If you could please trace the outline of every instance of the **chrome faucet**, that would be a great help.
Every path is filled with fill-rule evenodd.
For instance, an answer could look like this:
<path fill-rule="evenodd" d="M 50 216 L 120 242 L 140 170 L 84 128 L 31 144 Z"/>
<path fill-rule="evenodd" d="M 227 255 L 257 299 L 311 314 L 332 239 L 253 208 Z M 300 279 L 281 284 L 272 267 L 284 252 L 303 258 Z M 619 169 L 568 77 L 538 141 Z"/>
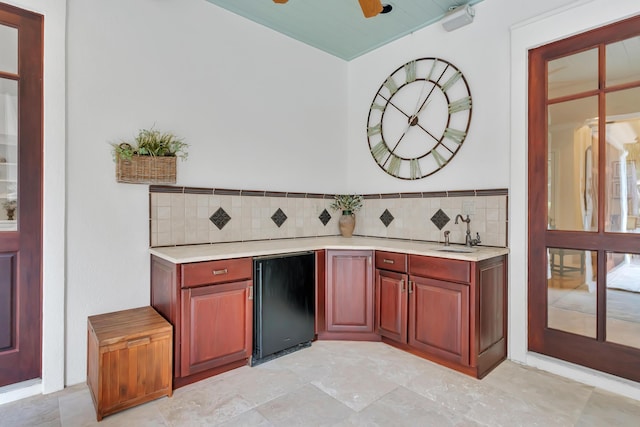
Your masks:
<path fill-rule="evenodd" d="M 476 239 L 471 239 L 470 222 L 470 218 L 468 214 L 466 215 L 466 219 L 460 214 L 458 214 L 455 219 L 455 224 L 458 224 L 459 219 L 467 224 L 466 228 L 465 245 L 469 247 L 474 246 L 481 243 L 479 233 L 476 233 Z"/>

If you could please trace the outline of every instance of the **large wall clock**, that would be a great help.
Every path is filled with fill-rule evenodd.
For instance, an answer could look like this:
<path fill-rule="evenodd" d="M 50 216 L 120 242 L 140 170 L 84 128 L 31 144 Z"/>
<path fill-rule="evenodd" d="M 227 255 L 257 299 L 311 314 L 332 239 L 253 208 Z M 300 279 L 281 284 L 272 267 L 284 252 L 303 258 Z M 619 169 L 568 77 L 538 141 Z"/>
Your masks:
<path fill-rule="evenodd" d="M 472 110 L 472 101 L 469 86 L 461 71 L 449 62 L 438 58 L 421 58 L 407 63 L 395 70 L 382 84 L 373 99 L 368 116 L 367 133 L 370 152 L 379 166 L 390 175 L 402 179 L 411 180 L 423 178 L 433 174 L 447 165 L 456 154 L 466 138 L 470 123 Z"/>

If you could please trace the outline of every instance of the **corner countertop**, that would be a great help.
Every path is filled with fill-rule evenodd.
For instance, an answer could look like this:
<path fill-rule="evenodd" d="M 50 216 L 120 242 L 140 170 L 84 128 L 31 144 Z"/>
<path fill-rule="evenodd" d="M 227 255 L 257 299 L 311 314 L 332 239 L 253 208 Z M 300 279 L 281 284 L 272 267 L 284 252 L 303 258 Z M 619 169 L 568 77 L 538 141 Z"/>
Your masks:
<path fill-rule="evenodd" d="M 244 242 L 222 243 L 150 248 L 150 254 L 157 256 L 170 262 L 178 264 L 234 258 L 273 255 L 323 249 L 358 250 L 378 250 L 469 261 L 476 262 L 510 253 L 508 248 L 477 246 L 469 249 L 462 245 L 452 245 L 447 247 L 440 243 L 366 237 L 354 237 L 348 238 L 337 236 L 329 237 L 313 237 L 273 240 L 249 241 Z M 470 249 L 472 252 L 462 252 Z"/>

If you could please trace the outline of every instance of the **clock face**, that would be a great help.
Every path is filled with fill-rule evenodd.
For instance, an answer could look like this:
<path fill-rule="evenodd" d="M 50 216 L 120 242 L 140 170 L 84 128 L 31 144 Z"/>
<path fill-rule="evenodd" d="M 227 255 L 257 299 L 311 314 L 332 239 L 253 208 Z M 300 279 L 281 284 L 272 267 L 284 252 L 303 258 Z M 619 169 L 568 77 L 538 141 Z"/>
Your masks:
<path fill-rule="evenodd" d="M 411 180 L 423 178 L 433 174 L 448 164 L 458 151 L 466 138 L 470 123 L 472 110 L 471 96 L 468 84 L 461 72 L 452 64 L 447 61 L 436 58 L 422 58 L 407 63 L 395 70 L 380 87 L 373 99 L 368 117 L 367 132 L 370 151 L 377 164 L 387 173 L 397 178 Z"/>

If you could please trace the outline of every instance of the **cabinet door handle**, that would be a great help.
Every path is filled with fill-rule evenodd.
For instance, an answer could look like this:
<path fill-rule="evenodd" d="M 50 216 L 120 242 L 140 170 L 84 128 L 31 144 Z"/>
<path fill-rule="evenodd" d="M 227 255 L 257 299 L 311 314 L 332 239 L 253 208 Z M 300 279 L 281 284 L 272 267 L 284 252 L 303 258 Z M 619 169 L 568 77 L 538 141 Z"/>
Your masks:
<path fill-rule="evenodd" d="M 248 289 L 249 290 L 248 293 L 248 298 L 249 300 L 253 300 L 253 286 L 249 286 Z"/>
<path fill-rule="evenodd" d="M 383 259 L 383 263 L 392 264 L 394 264 L 394 260 L 388 259 Z"/>
<path fill-rule="evenodd" d="M 413 287 L 414 283 L 413 281 L 409 281 L 409 288 L 408 292 L 411 293 L 413 293 Z"/>
<path fill-rule="evenodd" d="M 150 343 L 151 340 L 150 337 L 139 338 L 141 339 L 132 340 L 127 342 L 127 348 L 130 348 L 142 345 L 146 345 Z"/>
<path fill-rule="evenodd" d="M 405 282 L 406 281 L 402 280 L 400 281 L 401 291 L 401 292 L 405 292 L 406 291 Z"/>
<path fill-rule="evenodd" d="M 213 275 L 221 275 L 229 273 L 227 272 L 229 271 L 225 268 L 226 269 L 217 270 L 213 270 Z"/>

